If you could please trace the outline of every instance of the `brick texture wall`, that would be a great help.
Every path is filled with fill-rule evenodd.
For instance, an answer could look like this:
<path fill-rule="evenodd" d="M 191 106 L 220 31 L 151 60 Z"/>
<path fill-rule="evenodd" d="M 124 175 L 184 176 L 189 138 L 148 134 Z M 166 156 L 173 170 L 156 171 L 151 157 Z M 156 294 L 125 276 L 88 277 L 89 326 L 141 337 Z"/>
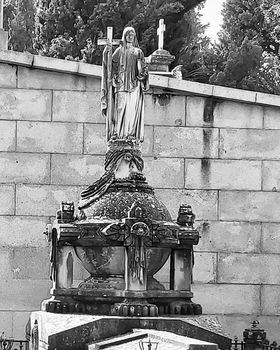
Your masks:
<path fill-rule="evenodd" d="M 219 91 L 210 102 L 208 94 L 209 86 L 192 83 L 193 94 L 176 92 L 176 86 L 184 83 L 172 81 L 171 93 L 153 88 L 145 96 L 146 121 L 143 153 L 145 160 L 145 173 L 150 184 L 156 188 L 156 194 L 166 205 L 175 219 L 180 202 L 191 204 L 195 213 L 201 236 L 200 244 L 196 247 L 193 290 L 195 294 L 194 301 L 201 303 L 205 314 L 216 316 L 231 336 L 239 335 L 252 319 L 258 318 L 267 330 L 269 336 L 277 338 L 280 320 L 280 192 L 280 97 L 216 87 L 210 91 Z M 26 62 L 29 56 L 20 56 L 21 60 L 12 62 L 7 54 L 0 64 L 0 275 L 0 331 L 4 330 L 10 336 L 24 338 L 24 327 L 30 311 L 39 309 L 40 301 L 49 296 L 49 247 L 42 234 L 47 223 L 52 221 L 61 201 L 67 199 L 77 202 L 81 190 L 102 175 L 105 150 L 105 125 L 99 109 L 99 79 L 90 74 L 78 74 L 52 68 L 59 60 L 47 61 L 46 69 L 30 68 Z M 159 277 L 165 282 L 165 271 Z"/>

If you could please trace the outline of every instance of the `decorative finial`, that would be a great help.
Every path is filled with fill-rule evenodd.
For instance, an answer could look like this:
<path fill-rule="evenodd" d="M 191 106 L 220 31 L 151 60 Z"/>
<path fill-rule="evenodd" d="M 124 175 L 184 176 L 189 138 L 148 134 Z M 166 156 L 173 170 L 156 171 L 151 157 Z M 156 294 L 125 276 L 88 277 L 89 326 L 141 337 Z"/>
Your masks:
<path fill-rule="evenodd" d="M 191 229 L 195 228 L 193 227 L 195 219 L 195 214 L 193 214 L 192 209 L 190 205 L 182 204 L 180 207 L 178 212 L 177 223 L 182 226 L 187 226 Z"/>

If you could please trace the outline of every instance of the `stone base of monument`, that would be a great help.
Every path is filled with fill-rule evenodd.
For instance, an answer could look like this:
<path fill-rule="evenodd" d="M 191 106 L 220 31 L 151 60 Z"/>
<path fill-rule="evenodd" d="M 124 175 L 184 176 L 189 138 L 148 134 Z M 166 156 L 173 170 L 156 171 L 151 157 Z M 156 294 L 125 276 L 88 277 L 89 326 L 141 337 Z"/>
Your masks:
<path fill-rule="evenodd" d="M 107 349 L 108 350 L 112 349 L 116 350 L 135 349 L 165 349 L 180 350 L 184 349 L 197 350 L 218 350 L 218 345 L 213 343 L 207 342 L 184 336 L 177 335 L 173 333 L 162 331 L 142 329 L 135 329 L 127 334 L 118 336 L 108 339 L 101 341 L 97 341 L 87 345 L 87 350 Z"/>
<path fill-rule="evenodd" d="M 224 334 L 220 325 L 216 318 L 212 316 L 158 317 L 128 317 L 98 316 L 70 314 L 54 314 L 49 312 L 40 311 L 31 313 L 30 319 L 31 349 L 41 350 L 45 349 L 52 350 L 56 349 L 63 350 L 76 350 L 102 348 L 94 345 L 111 339 L 112 347 L 105 346 L 114 349 L 117 343 L 113 346 L 112 338 L 128 335 L 135 329 L 141 329 L 141 332 L 152 330 L 156 330 L 156 334 L 162 331 L 169 332 L 169 337 L 175 335 L 194 338 L 201 341 L 213 343 L 218 345 L 209 344 L 211 350 L 217 349 L 226 350 L 230 348 L 231 344 L 231 339 Z M 206 343 L 202 348 L 208 348 Z"/>
<path fill-rule="evenodd" d="M 160 290 L 138 291 L 124 291 L 110 289 L 88 290 L 74 289 L 52 289 L 53 296 L 49 299 L 42 301 L 41 310 L 54 313 L 68 313 L 73 314 L 82 313 L 94 315 L 129 316 L 139 316 L 150 317 L 161 315 L 200 315 L 202 311 L 201 305 L 192 302 L 191 300 L 193 293 L 189 291 L 172 291 Z"/>

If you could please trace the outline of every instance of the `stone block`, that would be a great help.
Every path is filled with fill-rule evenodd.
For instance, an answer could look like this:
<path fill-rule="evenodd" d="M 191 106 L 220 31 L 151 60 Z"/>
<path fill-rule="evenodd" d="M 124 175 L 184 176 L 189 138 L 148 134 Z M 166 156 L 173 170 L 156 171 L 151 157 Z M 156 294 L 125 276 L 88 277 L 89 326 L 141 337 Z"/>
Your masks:
<path fill-rule="evenodd" d="M 193 247 L 195 251 L 229 252 L 238 252 L 247 253 L 260 252 L 261 236 L 261 223 L 237 222 L 209 221 L 196 222 L 196 224 L 201 237 L 198 245 Z"/>
<path fill-rule="evenodd" d="M 241 103 L 230 101 L 217 101 L 213 100 L 213 115 L 211 116 L 204 117 L 204 112 L 207 100 L 203 97 L 191 96 L 187 96 L 187 102 L 186 125 L 191 126 L 212 126 L 217 127 L 240 128 L 262 128 L 263 122 L 263 107 L 251 104 Z"/>
<path fill-rule="evenodd" d="M 13 185 L 0 185 L 0 215 L 11 215 L 13 214 L 15 209 L 14 206 L 15 190 L 15 186 Z"/>
<path fill-rule="evenodd" d="M 194 254 L 194 258 L 193 279 L 194 283 L 214 283 L 216 282 L 217 274 L 217 254 L 215 253 L 209 253 L 201 252 L 203 253 L 195 252 Z"/>
<path fill-rule="evenodd" d="M 52 95 L 51 91 L 26 90 L 18 89 L 6 89 L 0 91 L 0 113 L 1 119 L 26 120 L 37 120 L 46 121 L 51 120 L 51 107 Z"/>
<path fill-rule="evenodd" d="M 159 75 L 150 74 L 149 79 L 150 87 L 153 87 L 162 89 L 166 88 L 167 89 L 171 89 L 175 91 L 186 93 L 197 94 L 203 96 L 212 96 L 213 92 L 213 86 L 209 84 L 206 84 L 195 82 L 185 80 L 181 80 L 163 76 Z"/>
<path fill-rule="evenodd" d="M 28 66 L 32 66 L 33 59 L 33 55 L 28 52 L 20 52 L 9 50 L 1 50 L 0 53 L 0 62 L 2 63 L 6 63 L 12 65 Z"/>
<path fill-rule="evenodd" d="M 87 186 L 95 181 L 100 178 L 104 171 L 104 157 L 99 156 L 81 155 L 60 155 L 52 155 L 51 174 L 52 184 L 73 185 L 83 185 Z"/>
<path fill-rule="evenodd" d="M 180 157 L 203 158 L 216 158 L 218 155 L 218 144 L 219 140 L 218 129 L 212 129 L 208 128 L 204 129 L 200 128 L 178 127 L 155 127 L 154 134 L 154 152 L 156 156 L 169 157 Z"/>
<path fill-rule="evenodd" d="M 10 121 L 0 121 L 0 131 L 1 129 L 0 138 L 0 151 L 14 151 L 16 146 L 16 122 Z"/>
<path fill-rule="evenodd" d="M 199 159 L 200 160 L 192 159 L 186 159 L 185 163 L 186 167 L 185 176 L 185 187 L 191 189 L 216 189 L 249 190 L 261 190 L 261 162 L 256 161 L 236 160 L 221 160 Z"/>
<path fill-rule="evenodd" d="M 218 260 L 218 283 L 237 283 L 260 284 L 280 284 L 280 256 L 275 254 L 247 254 L 233 253 L 229 254 L 225 253 L 219 253 Z"/>
<path fill-rule="evenodd" d="M 12 265 L 13 279 L 49 279 L 50 273 L 49 253 L 49 249 L 44 248 L 32 247 L 21 247 L 13 249 L 13 256 L 11 264 Z"/>
<path fill-rule="evenodd" d="M 3 248 L 3 244 L 4 243 L 0 242 L 1 246 L 2 246 L 0 252 L 0 267 L 1 265 L 0 275 L 1 281 L 11 279 L 13 275 L 12 272 L 12 257 L 13 253 L 11 249 Z"/>
<path fill-rule="evenodd" d="M 86 154 L 105 155 L 107 147 L 105 124 L 85 124 L 84 127 L 84 153 Z"/>
<path fill-rule="evenodd" d="M 39 69 L 33 69 L 22 67 L 18 67 L 18 87 L 22 89 L 37 89 L 60 90 L 72 90 L 85 91 L 85 78 L 77 75 L 64 73 L 65 72 L 58 72 Z"/>
<path fill-rule="evenodd" d="M 265 253 L 274 253 L 279 254 L 280 250 L 280 224 L 276 223 L 263 223 L 262 226 L 262 240 L 261 244 L 262 252 Z"/>
<path fill-rule="evenodd" d="M 100 94 L 99 92 L 61 91 L 53 91 L 53 121 L 74 122 L 83 122 L 100 123 L 104 123 L 105 121 L 104 117 L 101 115 L 100 98 Z"/>
<path fill-rule="evenodd" d="M 0 311 L 0 325 L 1 333 L 4 332 L 7 338 L 12 337 L 13 335 L 13 321 L 12 316 L 13 318 L 13 313 L 8 311 Z"/>
<path fill-rule="evenodd" d="M 51 121 L 51 107 L 52 95 L 51 91 L 26 90 L 22 89 L 4 89 L 0 91 L 0 119 L 19 120 L 28 120 L 47 121 Z"/>
<path fill-rule="evenodd" d="M 218 200 L 216 191 L 191 190 L 163 189 L 159 189 L 155 191 L 156 195 L 166 206 L 170 212 L 173 219 L 176 219 L 178 215 L 178 211 L 181 204 L 187 204 L 192 206 L 193 211 L 196 215 L 196 219 L 211 220 L 217 220 L 217 206 Z"/>
<path fill-rule="evenodd" d="M 184 188 L 184 160 L 179 158 L 155 158 L 153 157 L 144 159 L 144 173 L 146 177 L 148 182 L 152 187 L 161 188 Z"/>
<path fill-rule="evenodd" d="M 245 315 L 258 314 L 260 311 L 260 286 L 248 285 L 220 284 L 192 284 L 192 290 L 194 294 L 193 301 L 202 305 L 203 309 L 203 314 L 234 314 Z"/>
<path fill-rule="evenodd" d="M 16 339 L 25 339 L 26 335 L 25 332 L 25 328 L 30 316 L 30 312 L 26 312 L 22 311 L 23 312 L 13 312 L 12 316 L 13 320 L 13 337 Z"/>
<path fill-rule="evenodd" d="M 39 247 L 43 248 L 47 250 L 48 244 L 46 238 L 43 234 L 44 230 L 45 232 L 46 225 L 50 220 L 46 217 L 10 216 L 0 216 L 0 241 L 2 246 L 11 247 Z M 53 216 L 56 213 L 52 213 Z"/>
<path fill-rule="evenodd" d="M 36 152 L 59 153 L 76 153 L 81 154 L 83 147 L 83 125 L 81 124 L 70 123 L 38 122 L 18 122 L 17 135 L 17 150 L 25 152 Z"/>
<path fill-rule="evenodd" d="M 33 66 L 33 67 L 41 69 L 44 69 L 52 71 L 62 71 L 72 73 L 77 73 L 79 64 L 77 61 L 66 60 L 49 57 L 38 55 L 34 55 Z"/>
<path fill-rule="evenodd" d="M 271 106 L 280 106 L 280 97 L 277 95 L 270 94 L 257 92 L 256 95 L 256 103 L 258 103 Z"/>
<path fill-rule="evenodd" d="M 262 314 L 265 315 L 280 315 L 280 286 L 273 285 L 263 285 L 261 288 L 261 296 Z"/>
<path fill-rule="evenodd" d="M 149 156 L 153 155 L 154 141 L 154 127 L 152 126 L 145 126 L 144 131 L 144 141 L 142 144 L 142 155 L 145 156 Z"/>
<path fill-rule="evenodd" d="M 246 128 L 261 129 L 263 125 L 263 107 L 254 104 L 240 103 L 229 101 L 223 101 L 216 104 L 214 111 L 214 127 L 241 128 Z M 243 90 L 238 90 L 242 96 L 243 94 Z"/>
<path fill-rule="evenodd" d="M 186 99 L 185 96 L 176 96 L 169 94 L 145 94 L 145 124 L 150 125 L 163 125 L 180 126 L 185 125 L 185 103 Z"/>
<path fill-rule="evenodd" d="M 280 130 L 273 130 L 233 129 L 220 129 L 220 154 L 221 158 L 227 158 L 242 159 L 246 158 L 265 159 L 280 159 L 280 145 L 279 141 L 280 135 Z"/>
<path fill-rule="evenodd" d="M 16 209 L 17 215 L 47 216 L 54 216 L 59 208 L 62 201 L 72 201 L 76 203 L 80 197 L 81 187 L 67 186 L 43 185 L 38 186 L 36 185 L 18 185 L 17 188 Z"/>
<path fill-rule="evenodd" d="M 257 93 L 253 91 L 244 90 L 220 86 L 213 86 L 213 96 L 216 97 L 232 100 L 239 101 L 255 103 Z"/>
<path fill-rule="evenodd" d="M 101 80 L 97 78 L 93 77 L 86 76 L 86 91 L 92 91 L 101 93 L 100 92 Z"/>
<path fill-rule="evenodd" d="M 19 153 L 0 153 L 0 174 L 1 182 L 6 183 L 50 183 L 50 156 L 45 154 Z"/>
<path fill-rule="evenodd" d="M 274 192 L 260 192 L 248 191 L 250 192 L 242 191 L 221 191 L 219 199 L 220 209 L 220 219 L 228 221 L 248 221 L 279 222 L 280 220 L 278 209 L 280 205 L 280 193 Z"/>
<path fill-rule="evenodd" d="M 100 79 L 102 74 L 102 67 L 101 65 L 97 65 L 89 64 L 82 62 L 78 62 L 78 74 L 81 75 L 89 76 Z"/>
<path fill-rule="evenodd" d="M 206 98 L 205 97 L 195 96 L 187 96 L 186 99 L 186 126 L 212 126 L 212 122 L 210 121 L 204 121 L 204 110 Z"/>
<path fill-rule="evenodd" d="M 263 107 L 264 109 L 264 128 L 267 129 L 280 129 L 280 109 L 279 107 L 275 107 L 267 106 L 268 107 Z"/>
<path fill-rule="evenodd" d="M 262 180 L 263 188 L 264 191 L 279 191 L 280 189 L 280 180 L 279 176 L 280 168 L 280 161 L 264 161 L 263 164 Z"/>
<path fill-rule="evenodd" d="M 1 296 L 0 301 L 0 309 L 4 311 L 8 310 L 15 311 L 24 311 L 39 310 L 41 301 L 50 297 L 49 293 L 51 282 L 47 280 L 41 280 L 30 279 L 26 280 L 22 279 L 13 279 L 11 280 L 5 280 L 1 282 L 0 288 L 0 292 Z"/>
<path fill-rule="evenodd" d="M 17 68 L 18 67 L 6 64 L 1 63 L 3 64 L 0 64 L 0 87 L 3 88 L 16 88 L 16 78 Z"/>

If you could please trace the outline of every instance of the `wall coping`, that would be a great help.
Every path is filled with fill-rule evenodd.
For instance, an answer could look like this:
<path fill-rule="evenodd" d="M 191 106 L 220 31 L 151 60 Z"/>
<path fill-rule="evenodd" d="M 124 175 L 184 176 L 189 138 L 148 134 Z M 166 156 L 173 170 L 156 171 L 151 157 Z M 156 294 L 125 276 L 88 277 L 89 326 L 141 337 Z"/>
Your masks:
<path fill-rule="evenodd" d="M 239 89 L 201 83 L 185 80 L 180 80 L 170 77 L 153 74 L 150 74 L 150 86 L 154 88 L 163 89 L 175 92 L 179 94 L 211 97 L 246 103 L 280 107 L 280 95 L 276 95 Z M 41 56 L 39 55 L 34 55 L 27 52 L 19 52 L 8 50 L 2 50 L 0 53 L 0 63 L 22 66 L 38 69 L 46 70 L 63 73 L 76 74 L 81 76 L 101 78 L 102 67 L 100 66 L 79 62 Z"/>

